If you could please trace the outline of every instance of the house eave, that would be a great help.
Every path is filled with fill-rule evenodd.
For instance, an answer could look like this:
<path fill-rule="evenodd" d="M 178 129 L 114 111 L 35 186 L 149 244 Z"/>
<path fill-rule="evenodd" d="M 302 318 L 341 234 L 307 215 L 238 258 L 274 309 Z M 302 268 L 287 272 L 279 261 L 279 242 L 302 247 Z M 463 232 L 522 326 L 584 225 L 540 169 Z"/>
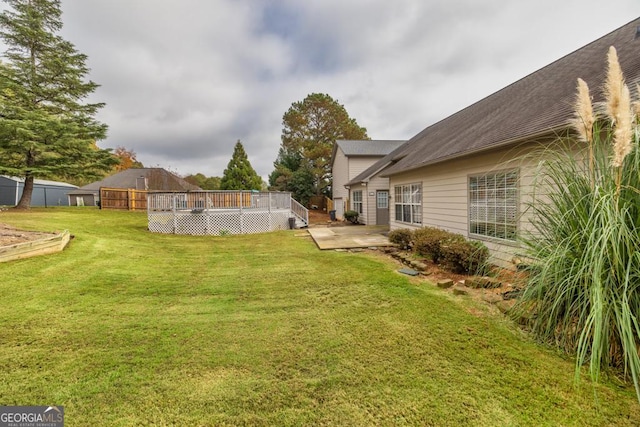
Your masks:
<path fill-rule="evenodd" d="M 558 135 L 562 131 L 567 130 L 569 124 L 563 124 L 547 130 L 532 134 L 503 141 L 499 143 L 486 146 L 476 149 L 453 154 L 422 163 L 411 167 L 387 174 L 381 173 L 380 177 L 390 177 L 413 171 L 425 167 L 430 166 L 448 161 L 492 151 L 520 144 L 532 143 L 531 139 L 541 138 L 541 137 Z"/>

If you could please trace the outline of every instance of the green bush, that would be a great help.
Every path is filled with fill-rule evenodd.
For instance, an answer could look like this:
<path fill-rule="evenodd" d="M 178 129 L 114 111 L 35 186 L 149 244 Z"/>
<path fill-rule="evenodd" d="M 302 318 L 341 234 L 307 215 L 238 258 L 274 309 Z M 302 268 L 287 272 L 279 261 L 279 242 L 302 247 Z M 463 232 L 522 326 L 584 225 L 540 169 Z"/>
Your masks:
<path fill-rule="evenodd" d="M 441 242 L 440 248 L 441 260 L 441 264 L 446 268 L 456 273 L 473 274 L 484 274 L 489 254 L 488 248 L 481 242 L 455 238 L 457 239 L 447 239 Z"/>
<path fill-rule="evenodd" d="M 465 239 L 462 236 L 443 230 L 433 227 L 424 227 L 414 231 L 413 236 L 413 249 L 420 255 L 427 256 L 434 262 L 438 263 L 442 257 L 441 248 L 442 241 Z"/>
<path fill-rule="evenodd" d="M 357 224 L 358 222 L 359 213 L 355 211 L 351 210 L 347 210 L 349 211 L 344 212 L 344 218 L 354 224 Z"/>
<path fill-rule="evenodd" d="M 405 250 L 410 248 L 413 237 L 413 232 L 408 229 L 396 229 L 389 232 L 388 237 L 391 243 L 397 244 L 400 248 Z"/>

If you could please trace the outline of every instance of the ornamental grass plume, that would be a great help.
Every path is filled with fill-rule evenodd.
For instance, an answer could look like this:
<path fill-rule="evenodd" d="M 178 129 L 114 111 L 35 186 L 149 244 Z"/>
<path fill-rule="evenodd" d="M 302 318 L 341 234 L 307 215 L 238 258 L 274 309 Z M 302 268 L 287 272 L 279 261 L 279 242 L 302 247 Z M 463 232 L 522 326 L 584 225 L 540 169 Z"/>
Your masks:
<path fill-rule="evenodd" d="M 577 85 L 577 92 L 576 99 L 574 104 L 575 114 L 572 124 L 578 135 L 579 140 L 587 143 L 589 148 L 589 167 L 590 175 L 593 175 L 594 165 L 593 139 L 594 113 L 588 86 L 586 82 L 580 78 L 578 78 Z"/>
<path fill-rule="evenodd" d="M 593 135 L 594 113 L 588 86 L 586 82 L 579 77 L 578 79 L 576 100 L 574 105 L 575 111 L 575 117 L 572 124 L 578 134 L 579 140 L 591 144 L 593 141 Z"/>
<path fill-rule="evenodd" d="M 615 126 L 618 120 L 617 113 L 619 112 L 620 98 L 624 81 L 623 75 L 619 63 L 616 49 L 612 45 L 609 49 L 607 57 L 608 64 L 607 75 L 604 88 L 605 98 L 605 111 L 607 115 Z"/>
<path fill-rule="evenodd" d="M 616 112 L 617 121 L 613 133 L 613 151 L 612 166 L 617 168 L 621 167 L 625 157 L 631 152 L 633 147 L 632 143 L 633 133 L 633 115 L 631 107 L 629 87 L 624 84 L 621 89 L 618 108 Z"/>

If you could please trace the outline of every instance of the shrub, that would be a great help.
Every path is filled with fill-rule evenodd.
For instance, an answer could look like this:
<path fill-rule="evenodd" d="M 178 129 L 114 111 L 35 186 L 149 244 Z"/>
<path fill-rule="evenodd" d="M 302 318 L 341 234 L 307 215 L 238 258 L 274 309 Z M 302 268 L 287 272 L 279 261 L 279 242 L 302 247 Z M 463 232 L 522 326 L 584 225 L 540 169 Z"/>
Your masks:
<path fill-rule="evenodd" d="M 443 230 L 433 227 L 424 227 L 414 231 L 413 240 L 413 248 L 418 254 L 429 257 L 432 261 L 438 263 L 442 256 L 441 247 L 442 242 L 447 240 L 464 239 L 462 236 Z"/>
<path fill-rule="evenodd" d="M 481 242 L 455 238 L 453 239 L 447 239 L 441 242 L 440 250 L 441 258 L 441 262 L 444 267 L 456 273 L 475 274 L 484 274 L 489 256 L 489 249 Z"/>
<path fill-rule="evenodd" d="M 396 229 L 389 232 L 388 237 L 391 243 L 397 244 L 401 249 L 408 249 L 410 248 L 413 235 L 412 231 L 408 229 Z"/>
<path fill-rule="evenodd" d="M 358 212 L 351 210 L 347 210 L 349 211 L 344 212 L 344 216 L 346 220 L 350 221 L 351 223 L 356 224 L 358 223 L 358 219 L 359 215 Z"/>

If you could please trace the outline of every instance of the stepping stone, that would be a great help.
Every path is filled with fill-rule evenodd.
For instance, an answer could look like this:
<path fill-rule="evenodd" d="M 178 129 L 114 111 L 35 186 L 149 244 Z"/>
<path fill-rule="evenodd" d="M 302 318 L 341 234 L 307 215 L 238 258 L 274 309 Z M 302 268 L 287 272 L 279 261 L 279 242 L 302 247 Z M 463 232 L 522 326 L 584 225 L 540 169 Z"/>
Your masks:
<path fill-rule="evenodd" d="M 400 272 L 400 273 L 412 276 L 416 276 L 419 275 L 419 272 L 415 270 L 406 268 L 404 268 L 397 271 Z"/>

